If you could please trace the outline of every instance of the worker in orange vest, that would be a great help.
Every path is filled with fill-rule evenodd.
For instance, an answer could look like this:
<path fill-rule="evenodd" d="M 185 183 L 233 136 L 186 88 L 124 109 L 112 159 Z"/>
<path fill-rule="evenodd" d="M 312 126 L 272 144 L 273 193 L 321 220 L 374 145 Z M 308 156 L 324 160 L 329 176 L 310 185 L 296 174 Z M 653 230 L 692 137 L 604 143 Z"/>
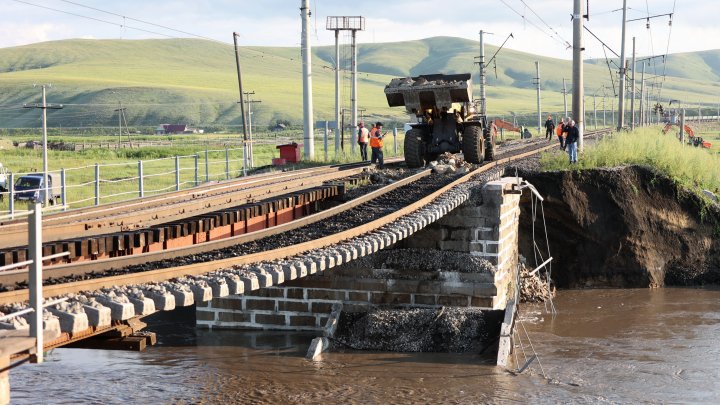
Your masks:
<path fill-rule="evenodd" d="M 367 149 L 369 138 L 369 133 L 368 129 L 364 127 L 364 122 L 360 121 L 358 125 L 359 129 L 358 130 L 358 144 L 360 145 L 361 159 L 364 161 L 368 160 L 367 153 Z"/>
<path fill-rule="evenodd" d="M 384 167 L 383 152 L 382 150 L 383 146 L 383 138 L 386 134 L 382 132 L 383 125 L 381 122 L 377 122 L 370 132 L 371 161 L 374 165 L 378 161 L 378 167 L 382 169 Z"/>

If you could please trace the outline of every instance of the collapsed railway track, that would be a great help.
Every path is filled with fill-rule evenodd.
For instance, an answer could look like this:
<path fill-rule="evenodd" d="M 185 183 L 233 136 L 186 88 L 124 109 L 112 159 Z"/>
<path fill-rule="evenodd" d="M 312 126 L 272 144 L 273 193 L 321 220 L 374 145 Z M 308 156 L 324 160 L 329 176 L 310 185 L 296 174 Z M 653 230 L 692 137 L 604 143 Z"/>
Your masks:
<path fill-rule="evenodd" d="M 199 215 L 284 194 L 297 190 L 302 190 L 344 177 L 360 173 L 369 165 L 368 161 L 350 164 L 334 165 L 276 173 L 269 173 L 216 183 L 208 183 L 191 189 L 142 198 L 129 201 L 84 208 L 47 215 L 43 220 L 43 242 L 53 242 L 82 237 L 88 237 L 116 232 L 130 231 L 173 221 L 195 215 Z M 26 245 L 27 219 L 22 219 L 0 221 L 2 232 L 0 239 L 0 249 Z M 390 159 L 389 163 L 397 162 L 399 159 Z"/>
<path fill-rule="evenodd" d="M 227 246 L 211 249 L 203 245 L 172 251 L 159 252 L 49 268 L 44 275 L 47 280 L 43 295 L 50 297 L 78 294 L 84 302 L 94 296 L 109 305 L 112 299 L 102 294 L 126 296 L 124 304 L 135 305 L 133 315 L 140 316 L 158 309 L 168 309 L 228 294 L 238 294 L 317 272 L 389 246 L 426 226 L 469 198 L 469 187 L 462 187 L 469 182 L 479 184 L 501 175 L 506 165 L 555 147 L 555 143 L 533 141 L 509 147 L 497 159 L 465 174 L 452 176 L 433 175 L 426 169 L 393 184 L 329 209 L 292 222 L 227 239 Z M 18 304 L 28 299 L 27 289 L 19 288 L 0 293 L 0 305 Z M 23 276 L 18 274 L 0 274 L 0 283 L 5 286 L 12 285 L 23 286 Z M 113 322 L 120 322 L 130 318 L 118 315 L 113 317 Z M 147 301 L 156 302 L 152 311 L 147 309 Z"/>

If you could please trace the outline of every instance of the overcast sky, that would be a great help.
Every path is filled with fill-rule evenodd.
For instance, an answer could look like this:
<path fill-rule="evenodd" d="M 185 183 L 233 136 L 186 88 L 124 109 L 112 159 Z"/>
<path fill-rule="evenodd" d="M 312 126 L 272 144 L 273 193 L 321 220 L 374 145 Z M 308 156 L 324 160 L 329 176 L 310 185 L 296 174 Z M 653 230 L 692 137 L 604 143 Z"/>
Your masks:
<path fill-rule="evenodd" d="M 132 27 L 176 37 L 189 36 L 121 17 L 134 18 L 226 42 L 232 42 L 231 32 L 238 31 L 241 35 L 241 45 L 278 46 L 299 46 L 300 26 L 300 0 L 127 0 L 120 2 L 93 0 L 0 0 L 0 48 L 50 40 L 74 38 L 165 38 L 163 36 L 137 30 Z M 458 2 L 431 0 L 310 0 L 314 28 L 312 44 L 326 45 L 333 43 L 333 35 L 325 29 L 325 18 L 330 15 L 361 15 L 366 17 L 366 31 L 359 34 L 359 41 L 364 43 L 409 40 L 444 35 L 477 39 L 479 30 L 495 33 L 485 38 L 487 43 L 499 45 L 511 31 L 515 35 L 506 46 L 513 49 L 568 59 L 572 57 L 571 49 L 566 48 L 566 42 L 572 43 L 572 0 L 481 0 Z M 669 53 L 714 49 L 720 49 L 719 0 L 628 0 L 628 19 L 675 12 L 671 27 L 668 15 L 652 19 L 648 30 L 645 20 L 628 23 L 627 43 L 629 56 L 632 36 L 637 36 L 638 55 L 658 55 L 666 53 L 669 44 Z M 621 40 L 622 0 L 590 0 L 590 20 L 585 25 L 619 54 Z M 598 41 L 585 32 L 586 57 L 603 57 L 603 51 Z M 78 15 L 71 15 L 34 6 L 26 3 L 47 7 Z M 121 15 L 112 15 L 82 6 L 88 6 Z M 84 18 L 79 15 L 106 21 L 110 24 Z"/>

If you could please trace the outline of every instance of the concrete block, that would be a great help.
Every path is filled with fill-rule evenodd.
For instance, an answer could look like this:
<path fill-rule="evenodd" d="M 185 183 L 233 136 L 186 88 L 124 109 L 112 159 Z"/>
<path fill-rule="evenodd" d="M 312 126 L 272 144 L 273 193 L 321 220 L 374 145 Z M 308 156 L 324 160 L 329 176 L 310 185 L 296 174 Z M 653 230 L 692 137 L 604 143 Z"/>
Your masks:
<path fill-rule="evenodd" d="M 322 352 L 326 351 L 330 347 L 329 340 L 325 337 L 315 337 L 312 341 L 309 347 L 308 351 L 306 355 L 306 359 L 311 360 L 318 360 Z"/>
<path fill-rule="evenodd" d="M 318 272 L 318 266 L 316 261 L 315 261 L 311 258 L 307 257 L 303 257 L 301 260 L 307 272 L 307 274 L 314 274 Z"/>
<path fill-rule="evenodd" d="M 176 307 L 183 307 L 192 305 L 195 301 L 193 292 L 185 289 L 181 289 L 177 288 L 175 289 L 168 287 L 166 287 L 173 296 L 175 300 Z"/>
<path fill-rule="evenodd" d="M 60 328 L 62 332 L 73 334 L 89 329 L 89 323 L 88 316 L 83 312 L 74 313 L 62 311 L 52 307 L 46 308 L 54 315 L 58 317 L 60 324 Z"/>
<path fill-rule="evenodd" d="M 45 313 L 43 319 L 43 330 L 45 334 L 45 341 L 53 340 L 60 336 L 62 332 L 59 318 L 51 314 Z"/>
<path fill-rule="evenodd" d="M 135 307 L 132 303 L 128 302 L 116 302 L 101 296 L 96 296 L 96 301 L 103 305 L 107 307 L 111 310 L 111 316 L 113 320 L 118 320 L 123 321 L 131 318 L 135 316 Z"/>
<path fill-rule="evenodd" d="M 264 267 L 268 275 L 272 276 L 272 285 L 277 285 L 281 284 L 285 282 L 285 273 L 281 266 L 277 265 L 266 265 Z"/>
<path fill-rule="evenodd" d="M 155 308 L 160 311 L 169 311 L 175 309 L 176 305 L 175 296 L 168 292 L 162 292 L 154 290 L 143 290 L 143 294 L 148 298 L 152 299 L 154 303 Z"/>
<path fill-rule="evenodd" d="M 243 294 L 245 291 L 245 283 L 240 277 L 235 274 L 227 273 L 222 275 L 225 279 L 229 292 L 229 294 L 234 295 Z"/>
<path fill-rule="evenodd" d="M 84 305 L 83 308 L 87 316 L 89 325 L 98 328 L 106 327 L 111 325 L 112 319 L 111 313 L 111 309 L 105 306 L 98 305 L 96 306 Z"/>
<path fill-rule="evenodd" d="M 230 294 L 229 288 L 224 278 L 219 277 L 217 278 L 211 278 L 207 280 L 208 286 L 211 288 L 213 297 L 224 297 Z"/>
<path fill-rule="evenodd" d="M 298 272 L 293 263 L 286 263 L 281 266 L 282 268 L 284 280 L 293 280 L 298 278 Z"/>
<path fill-rule="evenodd" d="M 447 251 L 466 252 L 470 252 L 470 242 L 466 241 L 446 241 L 439 241 L 439 249 Z"/>
<path fill-rule="evenodd" d="M 128 297 L 130 301 L 134 306 L 136 315 L 148 315 L 156 312 L 155 307 L 154 301 L 152 299 L 145 297 L 141 299 L 130 296 Z"/>
<path fill-rule="evenodd" d="M 213 297 L 213 292 L 211 286 L 206 286 L 195 284 L 190 284 L 189 287 L 193 294 L 195 303 L 205 302 L 211 300 Z"/>
<path fill-rule="evenodd" d="M 343 246 L 339 246 L 336 248 L 336 252 L 338 252 L 338 256 L 340 256 L 342 263 L 347 263 L 353 260 L 352 253 L 349 249 L 347 249 Z"/>

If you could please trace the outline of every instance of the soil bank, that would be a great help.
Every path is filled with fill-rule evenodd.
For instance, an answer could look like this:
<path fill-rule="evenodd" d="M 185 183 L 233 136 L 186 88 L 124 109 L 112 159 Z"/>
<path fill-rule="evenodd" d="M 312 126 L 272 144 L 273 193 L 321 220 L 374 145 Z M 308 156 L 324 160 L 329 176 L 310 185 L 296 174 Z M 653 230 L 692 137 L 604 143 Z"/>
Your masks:
<path fill-rule="evenodd" d="M 545 198 L 544 205 L 550 248 L 553 258 L 553 278 L 560 288 L 605 287 L 631 288 L 682 285 L 720 284 L 720 210 L 718 206 L 680 187 L 670 179 L 649 168 L 640 166 L 617 167 L 619 168 L 556 172 L 518 171 L 519 175 L 533 184 Z M 532 233 L 532 218 L 530 198 L 525 192 L 521 216 L 520 251 L 533 264 Z M 545 244 L 541 216 L 535 224 L 537 242 L 544 250 Z"/>

